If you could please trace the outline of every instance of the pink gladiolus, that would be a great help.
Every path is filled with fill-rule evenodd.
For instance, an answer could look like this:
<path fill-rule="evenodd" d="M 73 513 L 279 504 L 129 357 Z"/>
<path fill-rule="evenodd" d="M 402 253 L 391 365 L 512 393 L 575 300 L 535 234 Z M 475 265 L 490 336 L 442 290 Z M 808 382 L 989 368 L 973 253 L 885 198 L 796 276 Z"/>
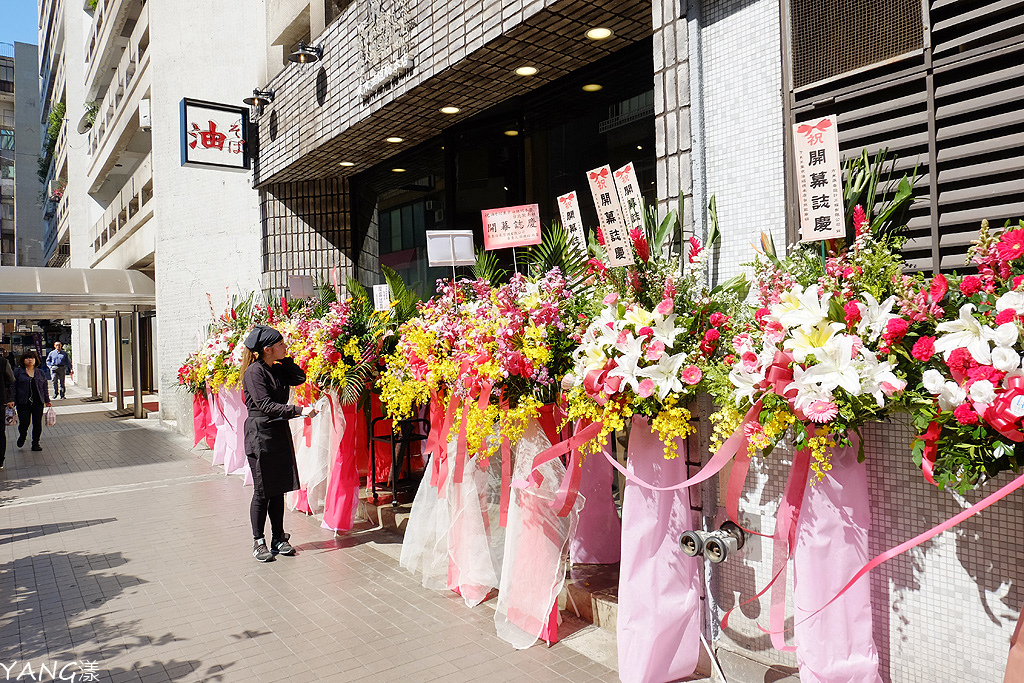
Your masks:
<path fill-rule="evenodd" d="M 867 220 L 866 214 L 862 206 L 859 204 L 855 206 L 853 216 L 853 224 L 855 232 L 855 237 L 859 237 Z"/>
<path fill-rule="evenodd" d="M 659 303 L 655 309 L 655 312 L 660 315 L 669 315 L 672 311 L 674 307 L 674 303 L 673 299 L 669 298 L 665 298 Z"/>
<path fill-rule="evenodd" d="M 694 263 L 699 257 L 703 250 L 703 246 L 700 239 L 693 235 L 689 240 L 690 246 L 689 263 Z"/>
<path fill-rule="evenodd" d="M 638 388 L 638 395 L 643 398 L 646 398 L 650 396 L 654 393 L 656 387 L 655 382 L 651 379 L 648 378 L 641 381 Z"/>

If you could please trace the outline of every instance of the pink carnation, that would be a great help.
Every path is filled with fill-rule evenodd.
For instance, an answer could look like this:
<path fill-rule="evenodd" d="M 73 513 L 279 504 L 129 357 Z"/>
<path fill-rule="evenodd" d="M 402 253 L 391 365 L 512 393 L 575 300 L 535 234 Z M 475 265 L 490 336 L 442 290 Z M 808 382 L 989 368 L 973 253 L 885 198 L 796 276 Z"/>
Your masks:
<path fill-rule="evenodd" d="M 660 315 L 669 315 L 672 311 L 674 307 L 674 302 L 672 298 L 664 298 L 656 307 L 654 311 Z"/>
<path fill-rule="evenodd" d="M 935 353 L 934 344 L 936 338 L 931 336 L 925 336 L 918 339 L 912 347 L 911 355 L 917 360 L 924 362 L 929 361 Z"/>
<path fill-rule="evenodd" d="M 665 345 L 663 341 L 658 340 L 653 342 L 649 345 L 645 354 L 645 358 L 652 361 L 658 361 L 664 354 Z"/>
<path fill-rule="evenodd" d="M 851 326 L 855 324 L 861 320 L 861 312 L 857 302 L 851 301 L 844 304 L 844 310 L 847 324 Z"/>
<path fill-rule="evenodd" d="M 967 276 L 960 282 L 959 289 L 964 296 L 972 296 L 982 290 L 982 284 L 981 279 L 976 276 Z"/>
<path fill-rule="evenodd" d="M 656 386 L 654 381 L 650 378 L 646 378 L 639 383 L 638 391 L 638 395 L 643 398 L 649 397 L 654 393 Z"/>
<path fill-rule="evenodd" d="M 888 321 L 885 332 L 883 334 L 884 339 L 891 344 L 900 342 L 906 334 L 909 328 L 909 324 L 904 318 L 895 318 Z"/>
<path fill-rule="evenodd" d="M 958 405 L 954 412 L 954 416 L 960 425 L 975 425 L 978 421 L 978 414 L 966 403 Z"/>
<path fill-rule="evenodd" d="M 711 325 L 716 328 L 724 326 L 728 321 L 729 317 L 724 314 L 720 312 L 715 312 L 711 314 L 709 320 Z"/>
<path fill-rule="evenodd" d="M 995 321 L 998 326 L 1013 321 L 1017 317 L 1015 309 L 1009 308 L 1001 311 L 996 315 Z"/>
<path fill-rule="evenodd" d="M 684 382 L 689 385 L 695 385 L 701 381 L 703 374 L 699 367 L 695 365 L 689 365 L 682 370 L 681 377 Z"/>

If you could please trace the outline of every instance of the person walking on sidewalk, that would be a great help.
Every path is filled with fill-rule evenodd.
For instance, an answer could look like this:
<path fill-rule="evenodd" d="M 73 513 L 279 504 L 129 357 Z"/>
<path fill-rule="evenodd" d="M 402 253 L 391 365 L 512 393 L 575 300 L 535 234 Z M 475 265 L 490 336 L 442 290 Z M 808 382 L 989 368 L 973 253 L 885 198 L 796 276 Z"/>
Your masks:
<path fill-rule="evenodd" d="M 15 381 L 12 367 L 8 362 L 6 356 L 0 356 L 0 400 L 5 403 L 6 408 L 12 408 L 15 406 L 14 399 L 14 389 Z M 5 431 L 6 427 L 6 409 L 4 409 L 0 418 L 0 469 L 3 469 L 5 460 L 7 444 Z"/>
<path fill-rule="evenodd" d="M 54 398 L 59 398 L 64 399 L 66 395 L 65 379 L 65 375 L 71 371 L 72 367 L 69 355 L 63 350 L 63 346 L 61 342 L 55 342 L 53 350 L 48 354 L 46 362 L 51 372 L 53 380 Z"/>
<path fill-rule="evenodd" d="M 44 407 L 51 407 L 48 391 L 48 384 L 40 364 L 39 356 L 35 350 L 29 350 L 22 355 L 20 366 L 14 371 L 15 381 L 15 394 L 14 398 L 19 420 L 19 437 L 17 443 L 18 448 L 24 447 L 31 419 L 32 429 L 32 451 L 41 451 L 40 440 L 42 429 Z"/>
<path fill-rule="evenodd" d="M 253 555 L 260 562 L 272 561 L 275 554 L 290 555 L 296 554 L 283 527 L 284 493 L 300 488 L 299 478 L 288 420 L 297 417 L 314 417 L 315 409 L 288 404 L 289 387 L 302 384 L 306 379 L 305 374 L 287 354 L 287 348 L 280 332 L 268 326 L 256 326 L 243 341 L 247 350 L 243 357 L 241 371 L 244 400 L 248 415 L 244 424 L 244 444 L 254 483 L 254 491 L 250 506 L 250 517 L 254 539 Z M 273 538 L 269 550 L 264 537 L 264 527 L 269 514 Z"/>

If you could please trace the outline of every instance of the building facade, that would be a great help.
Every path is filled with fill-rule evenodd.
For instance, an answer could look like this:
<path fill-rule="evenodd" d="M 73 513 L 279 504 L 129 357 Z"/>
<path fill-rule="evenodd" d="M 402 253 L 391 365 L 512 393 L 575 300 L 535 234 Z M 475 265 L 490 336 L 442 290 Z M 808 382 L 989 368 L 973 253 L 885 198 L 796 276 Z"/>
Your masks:
<path fill-rule="evenodd" d="M 15 42 L 15 99 L 14 104 L 15 140 L 15 225 L 17 260 L 16 266 L 42 266 L 44 262 L 43 242 L 44 232 L 44 222 L 38 210 L 40 203 L 46 200 L 44 193 L 45 188 L 39 177 L 39 143 L 41 126 L 39 100 L 37 96 L 38 72 L 38 49 L 36 45 Z"/>
<path fill-rule="evenodd" d="M 763 231 L 781 248 L 798 239 L 790 128 L 814 116 L 837 115 L 842 153 L 890 151 L 898 174 L 917 172 L 906 254 L 911 269 L 931 271 L 959 268 L 983 218 L 995 223 L 1024 216 L 1024 115 L 1019 105 L 1024 10 L 1016 3 L 899 0 L 879 6 L 790 0 L 709 0 L 622 2 L 459 0 L 431 4 L 393 0 L 355 0 L 341 6 L 318 1 L 290 3 L 271 21 L 289 30 L 267 38 L 286 52 L 305 42 L 320 59 L 271 71 L 263 88 L 274 96 L 257 118 L 260 148 L 254 182 L 260 193 L 263 288 L 284 294 L 289 273 L 325 277 L 335 267 L 367 284 L 379 281 L 379 263 L 394 267 L 429 296 L 437 273 L 424 263 L 423 230 L 437 228 L 480 229 L 479 209 L 537 202 L 545 223 L 557 215 L 554 198 L 574 188 L 586 193 L 584 172 L 601 164 L 636 163 L 647 201 L 682 210 L 686 229 L 705 235 L 707 200 L 714 194 L 723 235 L 714 278 L 720 282 L 742 271 Z M 871 573 L 873 626 L 885 681 L 1000 680 L 1022 600 L 1020 524 L 1005 500 L 972 523 L 946 533 Z M 881 552 L 952 516 L 978 496 L 959 498 L 925 485 L 910 456 L 910 429 L 900 422 L 873 426 L 864 435 L 874 517 L 871 552 Z M 754 622 L 768 612 L 767 600 L 744 607 L 725 632 L 717 627 L 723 612 L 770 580 L 771 547 L 755 537 L 737 558 L 709 574 L 707 630 L 726 668 L 796 666 L 794 655 L 775 651 Z M 769 532 L 790 457 L 779 449 L 752 473 L 742 512 Z M 700 504 L 709 525 L 721 517 L 718 490 L 708 487 Z"/>
<path fill-rule="evenodd" d="M 138 270 L 156 280 L 157 314 L 143 319 L 144 356 L 143 391 L 159 393 L 162 417 L 172 420 L 189 409 L 177 389 L 177 368 L 210 320 L 208 294 L 221 309 L 230 295 L 258 288 L 260 272 L 260 208 L 248 172 L 183 165 L 183 99 L 237 104 L 266 78 L 264 31 L 266 12 L 263 0 L 224 3 L 103 0 L 93 3 L 67 3 L 62 0 L 40 0 L 40 97 L 44 120 L 55 124 L 56 133 L 43 141 L 52 147 L 49 181 L 64 192 L 46 226 L 46 256 L 48 266 Z M 82 378 L 90 361 L 88 320 L 73 324 L 74 358 Z M 108 325 L 108 347 L 128 353 L 127 345 L 113 338 L 113 325 Z"/>
<path fill-rule="evenodd" d="M 15 120 L 15 62 L 14 45 L 7 43 L 0 43 L 0 265 L 17 265 L 15 218 L 15 149 L 16 143 Z"/>

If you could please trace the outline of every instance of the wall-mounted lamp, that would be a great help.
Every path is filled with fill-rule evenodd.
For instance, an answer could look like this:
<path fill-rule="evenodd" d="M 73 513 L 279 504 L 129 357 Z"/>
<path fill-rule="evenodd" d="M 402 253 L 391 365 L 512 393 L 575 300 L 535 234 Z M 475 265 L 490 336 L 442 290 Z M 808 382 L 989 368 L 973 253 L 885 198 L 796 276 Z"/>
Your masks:
<path fill-rule="evenodd" d="M 264 107 L 274 101 L 275 94 L 272 89 L 263 90 L 257 89 L 253 89 L 253 95 L 243 99 L 243 103 L 247 104 L 256 115 L 262 114 Z"/>
<path fill-rule="evenodd" d="M 290 62 L 302 64 L 317 62 L 322 58 L 322 47 L 318 46 L 309 46 L 300 41 L 298 48 L 288 56 Z"/>

